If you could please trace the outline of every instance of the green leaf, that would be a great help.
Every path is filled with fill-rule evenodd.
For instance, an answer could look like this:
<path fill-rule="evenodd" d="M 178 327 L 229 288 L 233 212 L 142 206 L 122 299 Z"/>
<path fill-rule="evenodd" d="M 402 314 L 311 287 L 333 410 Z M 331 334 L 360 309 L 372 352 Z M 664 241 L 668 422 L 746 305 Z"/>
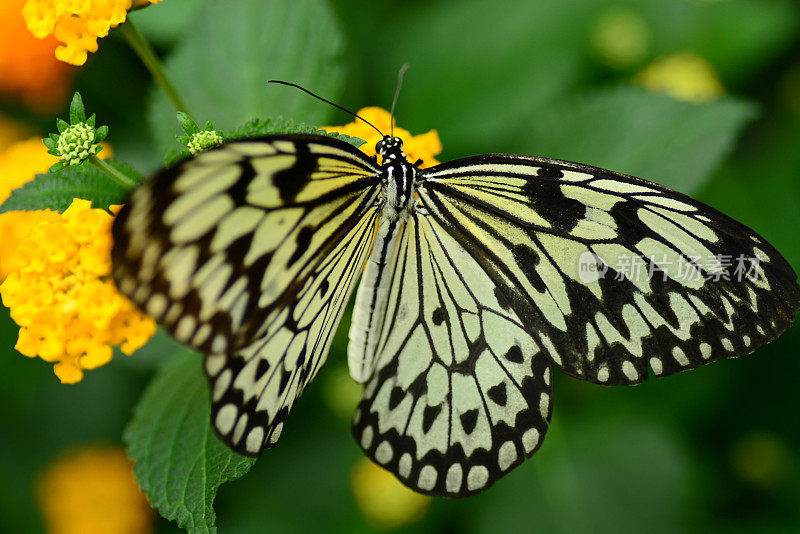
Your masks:
<path fill-rule="evenodd" d="M 135 410 L 133 418 L 125 430 L 123 438 L 135 465 L 134 470 L 138 481 L 150 502 L 164 517 L 173 521 L 190 532 L 216 532 L 213 503 L 218 487 L 225 482 L 242 477 L 256 461 L 234 453 L 216 437 L 210 425 L 210 398 L 208 385 L 202 369 L 202 357 L 188 349 L 176 348 L 176 353 L 166 361 L 146 390 Z"/>
<path fill-rule="evenodd" d="M 362 139 L 320 129 L 316 127 L 302 123 L 298 123 L 290 119 L 286 119 L 280 118 L 276 119 L 270 118 L 263 119 L 255 118 L 229 132 L 223 132 L 223 136 L 226 141 L 230 141 L 245 138 L 253 138 L 267 135 L 284 134 L 312 134 L 333 137 L 349 143 L 356 147 L 363 145 L 365 141 Z"/>
<path fill-rule="evenodd" d="M 410 64 L 397 104 L 395 116 L 399 125 L 415 134 L 436 128 L 441 136 L 448 158 L 473 154 L 506 150 L 507 142 L 524 132 L 523 126 L 537 115 L 538 110 L 577 84 L 583 73 L 587 28 L 597 7 L 597 0 L 507 0 L 499 10 L 488 7 L 486 0 L 460 0 L 455 8 L 454 2 L 416 2 L 414 8 L 401 10 L 387 2 L 359 2 L 336 0 L 337 7 L 345 11 L 343 18 L 355 40 L 350 47 L 353 54 L 361 54 L 361 69 L 368 74 L 368 80 L 375 103 L 388 109 L 397 83 L 398 68 L 405 63 Z M 359 108 L 368 102 L 357 101 L 344 103 Z M 380 33 L 374 30 L 374 20 L 381 20 Z"/>
<path fill-rule="evenodd" d="M 101 171 L 87 162 L 52 173 L 62 162 L 58 162 L 51 168 L 51 172 L 37 175 L 34 179 L 13 191 L 9 197 L 0 207 L 0 213 L 11 211 L 25 211 L 50 209 L 62 212 L 68 208 L 75 197 L 92 201 L 93 207 L 106 209 L 111 205 L 124 203 L 129 191 L 113 181 Z M 141 182 L 142 178 L 131 166 L 118 161 L 106 160 L 110 165 L 128 176 Z"/>
<path fill-rule="evenodd" d="M 182 161 L 191 157 L 192 155 L 188 148 L 182 148 L 170 147 L 167 151 L 165 155 L 164 160 L 165 167 L 169 168 Z M 178 140 L 183 144 L 187 144 L 188 140 L 184 143 L 185 142 Z"/>
<path fill-rule="evenodd" d="M 756 116 L 756 108 L 752 103 L 731 99 L 701 104 L 679 101 L 667 96 L 649 93 L 635 87 L 626 86 L 568 99 L 550 107 L 529 124 L 528 135 L 511 147 L 516 151 L 589 164 L 652 180 L 685 193 L 697 192 L 732 148 L 743 127 Z"/>
<path fill-rule="evenodd" d="M 95 135 L 95 142 L 99 143 L 106 139 L 107 135 L 108 137 L 109 130 L 108 126 L 104 125 L 97 129 Z"/>
<path fill-rule="evenodd" d="M 50 150 L 54 150 L 56 147 L 56 141 L 55 141 L 51 138 L 45 138 L 42 140 L 44 145 L 49 149 L 48 153 L 51 153 Z"/>
<path fill-rule="evenodd" d="M 185 112 L 177 112 L 176 117 L 178 122 L 180 126 L 186 134 L 191 135 L 198 133 L 201 131 L 198 125 L 194 119 Z"/>
<path fill-rule="evenodd" d="M 254 117 L 278 113 L 311 123 L 325 124 L 331 116 L 333 109 L 298 91 L 283 87 L 268 87 L 266 81 L 273 78 L 287 79 L 310 88 L 329 98 L 337 99 L 343 86 L 344 76 L 344 40 L 334 13 L 325 2 L 317 0 L 229 0 L 225 2 L 207 2 L 198 12 L 197 20 L 178 42 L 164 63 L 167 75 L 176 87 L 193 116 L 208 118 L 221 130 L 229 129 Z M 178 131 L 171 105 L 161 91 L 154 90 L 150 97 L 149 121 L 153 138 L 163 148 L 169 147 Z"/>
<path fill-rule="evenodd" d="M 59 133 L 63 133 L 70 125 L 66 122 L 63 120 L 59 118 L 56 119 L 57 128 L 59 132 Z"/>
<path fill-rule="evenodd" d="M 72 99 L 70 106 L 70 124 L 76 124 L 86 122 L 85 108 L 83 103 L 82 98 L 79 92 L 75 92 Z"/>

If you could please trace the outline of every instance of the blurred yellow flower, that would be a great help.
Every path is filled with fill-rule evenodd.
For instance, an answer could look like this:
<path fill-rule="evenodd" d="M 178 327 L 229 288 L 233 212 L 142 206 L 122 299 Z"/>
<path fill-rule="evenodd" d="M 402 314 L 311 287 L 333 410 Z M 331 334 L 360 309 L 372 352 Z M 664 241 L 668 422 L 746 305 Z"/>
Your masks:
<path fill-rule="evenodd" d="M 439 163 L 435 158 L 442 150 L 442 145 L 436 129 L 423 134 L 414 136 L 407 130 L 400 128 L 395 125 L 393 134 L 403 140 L 403 148 L 408 160 L 413 163 L 419 159 L 423 161 L 421 167 L 429 167 Z M 367 142 L 359 148 L 369 156 L 376 155 L 375 146 L 381 137 L 375 130 L 358 118 L 354 121 L 343 126 L 326 126 L 321 128 L 331 132 L 336 132 L 350 136 L 357 137 Z M 379 107 L 368 107 L 359 109 L 358 114 L 389 136 L 391 128 L 391 117 L 389 112 Z"/>
<path fill-rule="evenodd" d="M 787 468 L 793 461 L 791 453 L 786 446 L 777 436 L 764 432 L 755 431 L 744 435 L 734 442 L 731 451 L 730 456 L 732 467 L 735 473 L 749 482 L 760 485 L 767 486 L 775 485 L 791 471 Z"/>
<path fill-rule="evenodd" d="M 633 67 L 643 61 L 650 47 L 652 39 L 652 31 L 644 17 L 638 11 L 614 5 L 603 12 L 594 23 L 589 35 L 593 51 L 599 60 L 611 67 L 620 70 Z"/>
<path fill-rule="evenodd" d="M 123 352 L 129 355 L 146 343 L 156 330 L 155 323 L 118 292 L 110 278 L 111 225 L 114 217 L 102 209 L 92 209 L 90 201 L 75 199 L 64 213 L 38 222 L 30 227 L 16 249 L 18 269 L 10 273 L 0 287 L 3 302 L 10 310 L 11 317 L 21 327 L 15 349 L 25 355 L 55 362 L 54 371 L 62 383 L 75 383 L 82 379 L 84 370 L 92 369 L 109 362 L 113 354 L 112 346 L 120 345 Z"/>
<path fill-rule="evenodd" d="M 351 480 L 354 494 L 357 505 L 365 517 L 370 523 L 379 528 L 395 528 L 418 521 L 424 517 L 430 505 L 431 497 L 417 493 L 401 484 L 391 473 L 375 464 L 366 458 L 360 458 L 353 467 Z"/>
<path fill-rule="evenodd" d="M 63 44 L 56 48 L 55 55 L 58 60 L 75 65 L 83 65 L 87 58 L 87 52 L 94 52 L 98 49 L 97 39 L 107 36 L 110 29 L 126 21 L 128 11 L 132 5 L 132 0 L 28 0 L 21 11 L 31 33 L 40 39 L 52 35 Z M 157 3 L 162 0 L 150 0 L 150 3 Z"/>
<path fill-rule="evenodd" d="M 121 448 L 98 448 L 81 449 L 58 459 L 41 474 L 37 487 L 37 495 L 48 532 L 52 534 L 99 534 L 114 533 L 143 534 L 152 532 L 154 515 L 135 480 L 132 463 Z"/>
<path fill-rule="evenodd" d="M 0 94 L 17 98 L 39 111 L 54 111 L 64 99 L 71 80 L 71 74 L 68 67 L 53 56 L 53 50 L 57 43 L 52 37 L 43 40 L 37 39 L 27 30 L 21 11 L 26 0 L 3 0 L 0 4 L 0 74 Z"/>
<path fill-rule="evenodd" d="M 724 89 L 718 75 L 712 65 L 699 55 L 688 51 L 682 51 L 655 60 L 634 77 L 634 82 L 640 84 L 652 92 L 664 93 L 678 99 L 698 103 L 712 101 L 724 95 Z"/>

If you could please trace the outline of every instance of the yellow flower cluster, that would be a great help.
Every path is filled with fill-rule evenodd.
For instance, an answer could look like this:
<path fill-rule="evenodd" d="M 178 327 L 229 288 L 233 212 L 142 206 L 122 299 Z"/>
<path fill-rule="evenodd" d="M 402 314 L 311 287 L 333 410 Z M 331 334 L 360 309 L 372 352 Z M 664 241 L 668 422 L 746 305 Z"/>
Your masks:
<path fill-rule="evenodd" d="M 40 136 L 20 141 L 10 142 L 5 150 L 0 151 L 0 203 L 4 202 L 13 190 L 33 179 L 36 173 L 45 173 L 47 169 L 58 161 L 58 157 L 48 154 L 43 145 Z M 23 212 L 7 212 L 0 215 L 0 283 L 8 273 L 19 268 L 18 256 L 14 253 L 19 243 L 25 236 L 29 227 L 43 220 L 52 220 L 57 218 L 57 213 L 49 211 Z"/>
<path fill-rule="evenodd" d="M 56 58 L 64 62 L 76 65 L 83 65 L 87 58 L 87 52 L 94 52 L 98 49 L 97 39 L 106 36 L 110 29 L 117 26 L 125 21 L 133 0 L 28 0 L 22 11 L 23 16 L 31 33 L 38 38 L 44 38 L 51 34 L 64 45 L 58 47 L 55 52 Z M 150 3 L 157 3 L 162 0 L 150 0 Z"/>
<path fill-rule="evenodd" d="M 404 486 L 389 472 L 365 458 L 361 458 L 354 466 L 352 472 L 352 486 L 357 506 L 370 524 L 382 529 L 392 529 L 418 521 L 424 517 L 430 505 L 431 497 L 419 494 Z"/>
<path fill-rule="evenodd" d="M 135 480 L 132 463 L 121 448 L 85 448 L 62 456 L 42 474 L 38 482 L 37 495 L 47 528 L 47 532 L 61 534 L 90 534 L 113 533 L 144 534 L 152 531 L 154 515 Z"/>
<path fill-rule="evenodd" d="M 15 349 L 25 355 L 55 362 L 54 372 L 63 383 L 74 383 L 82 380 L 84 369 L 93 369 L 110 361 L 113 354 L 112 346 L 119 345 L 125 354 L 131 354 L 145 343 L 156 331 L 155 323 L 118 292 L 110 278 L 111 224 L 114 218 L 104 210 L 92 209 L 89 201 L 75 199 L 67 210 L 53 219 L 43 220 L 31 227 L 15 252 L 21 267 L 7 276 L 0 288 L 3 303 L 10 308 L 11 317 L 21 327 Z"/>
<path fill-rule="evenodd" d="M 393 134 L 403 140 L 403 147 L 408 160 L 413 163 L 419 159 L 423 161 L 421 167 L 429 167 L 439 163 L 435 158 L 442 150 L 442 145 L 437 130 L 432 130 L 424 134 L 414 136 L 407 130 L 394 126 Z M 336 132 L 365 140 L 365 144 L 359 148 L 369 156 L 375 155 L 375 146 L 381 137 L 375 130 L 361 120 L 357 119 L 355 121 L 343 126 L 327 126 L 322 128 L 330 132 Z M 391 129 L 391 116 L 389 112 L 379 107 L 368 107 L 359 109 L 358 114 L 389 136 Z"/>

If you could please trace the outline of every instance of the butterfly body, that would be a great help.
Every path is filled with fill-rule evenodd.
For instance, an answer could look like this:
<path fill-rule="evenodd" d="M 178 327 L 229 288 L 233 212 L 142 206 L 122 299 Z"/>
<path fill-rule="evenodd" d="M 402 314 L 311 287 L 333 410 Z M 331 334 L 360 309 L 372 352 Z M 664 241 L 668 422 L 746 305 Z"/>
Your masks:
<path fill-rule="evenodd" d="M 415 166 L 409 164 L 402 150 L 402 139 L 386 136 L 376 145 L 376 151 L 383 161 L 380 169 L 383 197 L 378 226 L 371 256 L 368 260 L 357 294 L 349 336 L 350 340 L 348 347 L 348 363 L 352 378 L 362 383 L 368 379 L 373 367 L 378 331 L 382 325 L 392 254 L 402 227 L 412 210 L 415 189 L 418 172 Z"/>
<path fill-rule="evenodd" d="M 510 155 L 473 156 L 423 169 L 408 163 L 397 138 L 384 137 L 375 149 L 384 157 L 381 166 L 345 142 L 321 136 L 285 135 L 229 143 L 160 173 L 134 192 L 114 223 L 113 273 L 120 289 L 182 341 L 206 353 L 205 368 L 211 384 L 212 421 L 220 438 L 234 450 L 253 457 L 276 443 L 292 405 L 325 361 L 332 336 L 360 275 L 347 356 L 353 378 L 366 385 L 353 420 L 353 435 L 366 454 L 416 491 L 459 498 L 484 490 L 535 452 L 542 443 L 552 411 L 552 368 L 594 383 L 612 385 L 634 384 L 720 359 L 746 354 L 777 337 L 791 324 L 800 305 L 800 292 L 793 269 L 769 243 L 748 227 L 695 200 L 654 183 L 591 166 L 538 157 Z"/>

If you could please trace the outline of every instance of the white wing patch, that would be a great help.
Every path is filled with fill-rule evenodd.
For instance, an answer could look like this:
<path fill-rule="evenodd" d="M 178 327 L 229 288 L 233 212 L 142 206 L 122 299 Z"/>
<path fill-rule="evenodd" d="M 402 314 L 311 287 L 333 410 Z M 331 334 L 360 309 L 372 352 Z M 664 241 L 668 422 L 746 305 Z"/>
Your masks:
<path fill-rule="evenodd" d="M 369 456 L 397 475 L 403 483 L 422 493 L 462 497 L 483 490 L 535 451 L 546 431 L 551 408 L 548 358 L 511 309 L 503 303 L 505 290 L 498 287 L 477 262 L 418 204 L 398 241 L 396 269 L 391 282 L 385 327 L 379 338 L 378 361 L 355 416 L 353 430 L 356 440 Z"/>

